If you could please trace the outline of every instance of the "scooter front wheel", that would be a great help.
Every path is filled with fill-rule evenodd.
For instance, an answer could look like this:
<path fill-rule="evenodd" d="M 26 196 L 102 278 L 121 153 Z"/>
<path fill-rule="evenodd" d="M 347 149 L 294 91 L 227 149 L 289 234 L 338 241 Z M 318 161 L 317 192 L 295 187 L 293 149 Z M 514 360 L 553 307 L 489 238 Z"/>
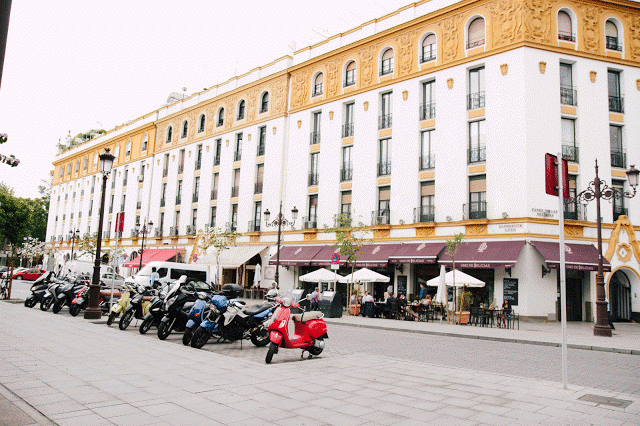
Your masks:
<path fill-rule="evenodd" d="M 40 309 L 43 311 L 47 311 L 51 306 L 53 302 L 53 300 L 52 298 L 48 298 L 43 301 L 42 301 L 40 305 Z"/>
<path fill-rule="evenodd" d="M 171 332 L 171 328 L 167 322 L 161 322 L 159 326 L 158 327 L 158 331 L 157 335 L 160 340 L 164 340 L 169 336 Z"/>
<path fill-rule="evenodd" d="M 125 312 L 119 322 L 119 326 L 120 330 L 125 330 L 130 324 L 132 320 L 134 313 L 135 312 L 131 309 Z"/>
<path fill-rule="evenodd" d="M 140 334 L 146 334 L 150 329 L 154 322 L 154 320 L 153 318 L 144 319 L 140 326 L 139 329 Z"/>
<path fill-rule="evenodd" d="M 28 308 L 33 308 L 37 302 L 34 297 L 27 297 L 24 302 L 24 306 Z"/>
<path fill-rule="evenodd" d="M 109 316 L 107 320 L 107 324 L 108 326 L 112 325 L 115 319 L 118 315 L 116 312 L 110 312 Z"/>
<path fill-rule="evenodd" d="M 194 332 L 193 333 L 193 328 L 186 328 L 183 335 L 182 341 L 183 345 L 188 346 L 189 346 L 190 343 L 192 339 Z"/>
<path fill-rule="evenodd" d="M 81 309 L 80 306 L 81 305 L 75 304 L 71 306 L 69 310 L 70 315 L 74 317 L 77 316 L 80 312 Z"/>
<path fill-rule="evenodd" d="M 201 327 L 195 330 L 191 339 L 191 347 L 195 348 L 200 349 L 206 344 L 210 337 L 210 333 L 205 329 Z"/>
<path fill-rule="evenodd" d="M 267 364 L 270 364 L 272 360 L 274 354 L 277 353 L 278 349 L 278 347 L 275 343 L 271 342 L 270 343 L 269 348 L 266 356 L 265 361 Z"/>
<path fill-rule="evenodd" d="M 64 302 L 63 300 L 57 299 L 54 303 L 52 310 L 53 313 L 56 314 L 60 312 L 63 306 Z"/>

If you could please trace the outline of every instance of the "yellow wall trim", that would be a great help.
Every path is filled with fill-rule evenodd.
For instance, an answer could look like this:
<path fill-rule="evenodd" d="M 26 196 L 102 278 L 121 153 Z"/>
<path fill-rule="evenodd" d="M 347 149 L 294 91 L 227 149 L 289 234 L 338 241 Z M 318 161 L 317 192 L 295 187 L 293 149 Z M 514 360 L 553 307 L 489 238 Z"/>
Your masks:
<path fill-rule="evenodd" d="M 613 113 L 609 113 L 609 119 L 610 121 L 620 123 L 624 123 L 624 115 L 622 114 Z"/>
<path fill-rule="evenodd" d="M 354 142 L 354 138 L 355 137 L 352 136 L 348 137 L 342 138 L 342 144 L 345 145 L 353 144 Z"/>
<path fill-rule="evenodd" d="M 235 168 L 240 168 L 241 166 L 241 161 L 236 161 L 234 162 L 232 167 Z"/>
<path fill-rule="evenodd" d="M 386 75 L 379 77 L 379 81 L 380 83 L 392 80 L 394 76 L 394 72 L 393 72 Z"/>
<path fill-rule="evenodd" d="M 421 124 L 421 129 L 423 129 L 435 127 L 435 119 L 428 119 L 430 120 L 425 120 L 421 121 L 420 126 Z"/>
<path fill-rule="evenodd" d="M 391 178 L 389 177 L 386 177 L 382 178 L 378 178 L 378 182 L 377 180 L 378 185 L 382 185 L 389 184 L 391 182 Z"/>
<path fill-rule="evenodd" d="M 576 50 L 576 43 L 562 41 L 558 41 L 558 47 L 564 49 Z"/>
<path fill-rule="evenodd" d="M 613 177 L 626 178 L 627 176 L 625 171 L 612 169 L 611 172 L 611 176 Z"/>
<path fill-rule="evenodd" d="M 484 116 L 485 114 L 485 108 L 481 108 L 477 109 L 468 111 L 468 118 L 471 119 Z"/>
<path fill-rule="evenodd" d="M 614 51 L 606 50 L 606 56 L 609 57 L 621 59 L 622 57 L 622 53 L 617 51 Z"/>
<path fill-rule="evenodd" d="M 576 115 L 576 111 L 577 111 L 576 107 L 564 105 L 561 105 L 561 113 L 563 114 Z"/>
<path fill-rule="evenodd" d="M 214 166 L 213 169 L 213 173 L 218 173 L 220 170 L 220 166 L 218 165 L 216 166 Z"/>
<path fill-rule="evenodd" d="M 308 188 L 308 193 L 317 193 L 318 191 L 318 187 L 316 186 L 317 187 L 312 187 Z"/>
<path fill-rule="evenodd" d="M 238 197 L 234 197 L 232 198 L 231 199 L 231 204 L 237 204 L 239 200 L 239 198 Z"/>
<path fill-rule="evenodd" d="M 391 136 L 392 134 L 392 129 L 390 128 L 386 128 L 388 129 L 379 130 L 379 137 L 384 137 Z"/>
<path fill-rule="evenodd" d="M 485 45 L 484 45 L 468 50 L 467 49 L 466 56 L 468 57 L 477 55 L 485 52 Z"/>
<path fill-rule="evenodd" d="M 312 144 L 314 145 L 310 145 L 310 152 L 318 152 L 320 149 L 320 144 Z"/>
<path fill-rule="evenodd" d="M 263 163 L 265 162 L 265 156 L 264 155 L 256 157 L 256 164 Z"/>
<path fill-rule="evenodd" d="M 356 85 L 353 85 L 343 88 L 343 93 L 347 94 L 348 93 L 355 91 L 356 87 Z"/>
<path fill-rule="evenodd" d="M 468 173 L 470 174 L 481 173 L 486 171 L 486 165 L 477 165 L 473 166 L 469 166 L 468 169 Z"/>
<path fill-rule="evenodd" d="M 568 164 L 568 171 L 574 173 L 579 173 L 579 165 L 577 164 Z"/>
<path fill-rule="evenodd" d="M 420 64 L 420 71 L 428 69 L 433 68 L 436 66 L 436 61 L 434 60 Z"/>
<path fill-rule="evenodd" d="M 255 194 L 254 197 L 254 201 L 258 201 L 262 200 L 262 194 Z"/>
<path fill-rule="evenodd" d="M 346 182 L 348 183 L 341 183 L 340 188 L 343 189 L 351 189 L 352 187 L 352 183 L 350 182 Z"/>
<path fill-rule="evenodd" d="M 422 180 L 429 179 L 433 179 L 435 176 L 435 172 L 433 171 L 428 171 L 424 172 L 421 172 L 420 175 L 419 179 Z"/>
<path fill-rule="evenodd" d="M 217 200 L 213 200 L 210 202 L 210 206 L 212 206 L 210 207 L 217 206 Z"/>

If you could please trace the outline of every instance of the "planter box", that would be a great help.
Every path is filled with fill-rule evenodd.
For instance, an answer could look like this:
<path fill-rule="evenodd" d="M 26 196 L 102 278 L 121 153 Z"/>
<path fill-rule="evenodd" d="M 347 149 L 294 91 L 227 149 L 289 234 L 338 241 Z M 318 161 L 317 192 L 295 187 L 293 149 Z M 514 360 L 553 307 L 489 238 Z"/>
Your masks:
<path fill-rule="evenodd" d="M 460 311 L 456 312 L 455 313 L 458 319 L 458 324 L 468 324 L 469 322 L 470 315 L 470 311 L 465 311 L 459 312 Z"/>
<path fill-rule="evenodd" d="M 360 314 L 360 309 L 361 305 L 350 305 L 350 314 L 352 315 L 356 315 L 356 316 Z"/>

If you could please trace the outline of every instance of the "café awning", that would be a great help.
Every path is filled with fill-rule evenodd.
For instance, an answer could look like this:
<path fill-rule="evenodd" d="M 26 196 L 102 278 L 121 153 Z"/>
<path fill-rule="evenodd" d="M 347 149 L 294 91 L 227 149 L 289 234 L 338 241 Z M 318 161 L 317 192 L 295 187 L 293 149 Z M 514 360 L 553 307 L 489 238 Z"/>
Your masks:
<path fill-rule="evenodd" d="M 253 257 L 267 248 L 266 245 L 244 245 L 240 246 L 234 246 L 220 252 L 219 266 L 230 268 L 237 268 L 245 263 Z M 201 257 L 197 260 L 197 264 L 206 264 L 217 265 L 216 254 L 210 253 Z"/>
<path fill-rule="evenodd" d="M 309 246 L 303 245 L 301 246 L 283 246 L 280 250 L 279 264 L 283 266 L 310 266 L 311 261 L 318 252 L 320 252 L 323 246 Z M 277 253 L 273 256 L 269 260 L 269 265 L 276 265 Z"/>
<path fill-rule="evenodd" d="M 368 268 L 375 267 L 384 267 L 388 264 L 390 256 L 394 254 L 401 246 L 401 244 L 371 244 L 362 246 L 362 253 L 355 263 L 356 267 L 364 267 Z"/>
<path fill-rule="evenodd" d="M 598 252 L 596 247 L 591 244 L 585 244 L 565 243 L 565 265 L 566 269 L 573 270 L 596 271 L 598 267 Z M 531 241 L 531 244 L 536 248 L 543 258 L 548 267 L 555 269 L 559 268 L 559 243 L 548 241 Z M 607 259 L 603 257 L 603 271 L 611 271 L 611 266 Z"/>
<path fill-rule="evenodd" d="M 178 255 L 183 250 L 178 250 L 174 248 L 163 248 L 161 249 L 145 249 L 142 254 L 142 265 L 143 267 L 148 263 L 152 261 L 167 261 L 172 258 Z M 140 267 L 140 257 L 130 261 L 123 264 L 122 267 L 131 267 L 136 268 Z"/>
<path fill-rule="evenodd" d="M 339 249 L 334 247 L 328 246 L 321 246 L 320 250 L 317 253 L 311 260 L 311 266 L 331 266 L 331 258 L 334 253 L 339 253 Z M 340 256 L 339 266 L 343 266 L 346 264 L 346 260 L 344 256 Z"/>
<path fill-rule="evenodd" d="M 436 262 L 439 253 L 441 252 L 445 245 L 444 243 L 407 243 L 401 245 L 394 253 L 389 256 L 389 262 L 397 264 L 432 264 Z"/>
<path fill-rule="evenodd" d="M 455 257 L 455 267 L 462 269 L 497 269 L 510 268 L 514 266 L 521 250 L 525 243 L 524 239 L 516 241 L 470 242 L 464 242 L 459 245 Z M 442 253 L 439 259 L 439 263 L 451 267 L 452 263 L 451 257 L 447 254 L 447 250 L 443 249 Z"/>

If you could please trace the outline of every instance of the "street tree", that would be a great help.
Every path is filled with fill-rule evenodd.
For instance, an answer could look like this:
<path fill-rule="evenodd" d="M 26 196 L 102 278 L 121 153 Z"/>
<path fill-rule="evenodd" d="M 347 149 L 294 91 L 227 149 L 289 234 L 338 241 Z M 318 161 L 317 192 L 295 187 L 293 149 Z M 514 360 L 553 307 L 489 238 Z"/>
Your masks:
<path fill-rule="evenodd" d="M 14 190 L 4 183 L 0 183 L 0 241 L 4 242 L 5 248 L 8 243 L 9 255 L 9 272 L 7 275 L 9 278 L 9 283 L 7 284 L 6 297 L 10 299 L 11 293 L 11 277 L 13 273 L 14 258 L 16 251 L 23 243 L 26 236 L 29 235 L 30 213 L 28 203 L 22 198 L 14 196 Z"/>
<path fill-rule="evenodd" d="M 464 233 L 457 233 L 459 234 L 454 234 L 453 238 L 445 241 L 446 247 L 446 253 L 451 257 L 452 261 L 453 280 L 454 304 L 454 312 L 457 311 L 457 288 L 455 284 L 455 255 L 458 249 L 464 238 Z M 448 315 L 448 318 L 451 318 L 451 315 Z M 463 293 L 465 290 L 463 288 Z"/>
<path fill-rule="evenodd" d="M 198 249 L 203 253 L 206 253 L 209 248 L 213 248 L 213 253 L 216 260 L 216 264 L 215 285 L 220 286 L 220 279 L 219 275 L 220 269 L 220 255 L 226 250 L 235 245 L 236 237 L 241 234 L 231 230 L 224 230 L 220 228 L 207 228 L 207 229 L 199 231 L 199 238 L 197 244 Z"/>

